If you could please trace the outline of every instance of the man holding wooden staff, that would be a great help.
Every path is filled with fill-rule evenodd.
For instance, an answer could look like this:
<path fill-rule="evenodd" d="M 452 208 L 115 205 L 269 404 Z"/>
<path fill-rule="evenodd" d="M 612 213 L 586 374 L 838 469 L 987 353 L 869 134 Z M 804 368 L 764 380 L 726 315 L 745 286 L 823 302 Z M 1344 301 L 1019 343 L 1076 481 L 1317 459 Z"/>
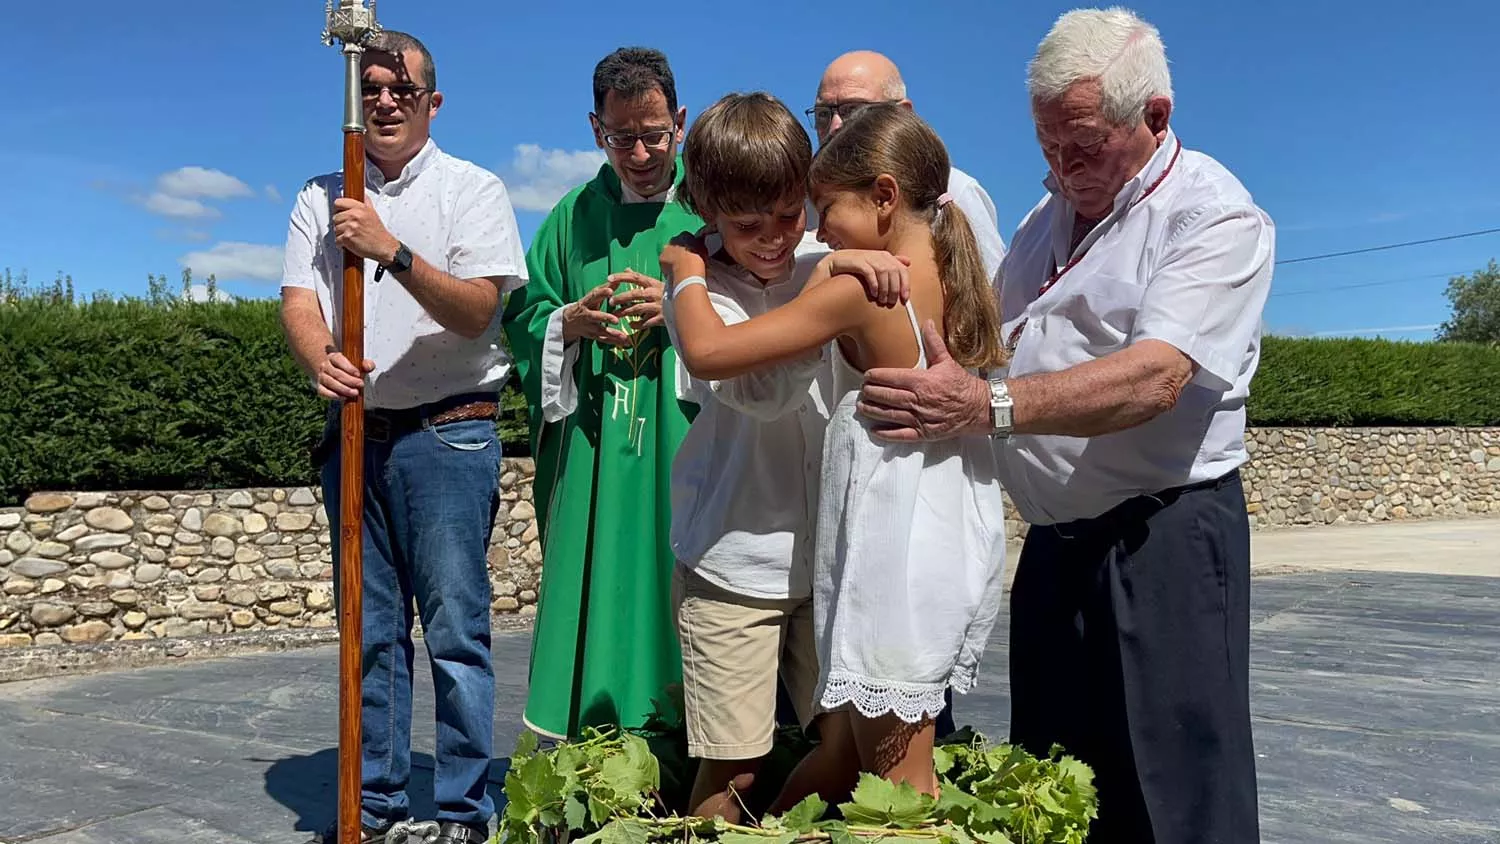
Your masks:
<path fill-rule="evenodd" d="M 366 133 L 365 202 L 344 198 L 341 172 L 313 178 L 301 190 L 291 217 L 285 253 L 282 318 L 290 348 L 321 396 L 333 401 L 319 456 L 325 505 L 335 534 L 339 531 L 340 452 L 338 402 L 364 396 L 360 841 L 385 842 L 394 824 L 408 820 L 413 659 L 413 600 L 421 619 L 435 687 L 437 844 L 485 842 L 495 806 L 487 791 L 494 715 L 487 546 L 499 502 L 498 392 L 511 369 L 496 319 L 507 293 L 527 283 L 524 252 L 507 190 L 497 176 L 440 150 L 430 138 L 430 124 L 442 104 L 431 54 L 415 37 L 390 30 L 380 33 L 361 59 L 361 90 Z M 357 366 L 338 350 L 344 249 L 365 259 L 365 359 Z M 339 841 L 333 828 L 317 840 Z"/>

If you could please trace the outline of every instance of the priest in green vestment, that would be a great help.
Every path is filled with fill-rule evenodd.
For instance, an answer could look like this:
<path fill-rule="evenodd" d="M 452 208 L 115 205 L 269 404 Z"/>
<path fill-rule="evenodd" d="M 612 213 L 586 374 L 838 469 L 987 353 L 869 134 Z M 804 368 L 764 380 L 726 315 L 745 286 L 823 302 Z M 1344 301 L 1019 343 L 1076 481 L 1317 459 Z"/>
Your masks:
<path fill-rule="evenodd" d="M 671 464 L 697 406 L 678 398 L 676 357 L 660 319 L 659 255 L 673 237 L 704 225 L 674 198 L 684 173 L 678 153 L 686 120 L 666 58 L 653 49 L 624 48 L 603 59 L 595 69 L 592 123 L 596 142 L 609 158 L 592 180 L 564 196 L 538 229 L 527 255 L 530 284 L 512 294 L 505 315 L 505 330 L 527 400 L 536 473 L 533 490 L 543 558 L 524 721 L 534 732 L 556 738 L 576 738 L 584 726 L 640 727 L 670 685 L 681 682 L 681 659 L 670 598 L 674 557 L 669 544 Z"/>

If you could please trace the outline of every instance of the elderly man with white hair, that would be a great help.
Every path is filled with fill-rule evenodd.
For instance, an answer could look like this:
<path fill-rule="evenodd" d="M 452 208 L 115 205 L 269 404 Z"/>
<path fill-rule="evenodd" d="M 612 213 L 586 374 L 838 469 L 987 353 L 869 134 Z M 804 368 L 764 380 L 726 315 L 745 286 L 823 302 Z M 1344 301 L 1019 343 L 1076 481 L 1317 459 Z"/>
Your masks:
<path fill-rule="evenodd" d="M 1044 199 L 1024 218 L 1002 267 L 1003 338 L 1013 352 L 1007 371 L 976 378 L 946 356 L 939 331 L 925 327 L 929 368 L 867 372 L 860 408 L 883 436 L 895 440 L 988 434 L 995 439 L 1008 491 L 1029 529 L 1011 599 L 1012 741 L 1041 754 L 1055 742 L 1095 767 L 1101 810 L 1089 842 L 1257 842 L 1257 791 L 1248 700 L 1249 530 L 1239 468 L 1245 461 L 1245 403 L 1259 360 L 1260 326 L 1274 265 L 1274 225 L 1242 185 L 1220 162 L 1184 146 L 1169 126 L 1174 101 L 1165 52 L 1156 29 L 1123 9 L 1070 11 L 1057 21 L 1030 63 L 1028 84 L 1037 136 L 1049 168 Z"/>

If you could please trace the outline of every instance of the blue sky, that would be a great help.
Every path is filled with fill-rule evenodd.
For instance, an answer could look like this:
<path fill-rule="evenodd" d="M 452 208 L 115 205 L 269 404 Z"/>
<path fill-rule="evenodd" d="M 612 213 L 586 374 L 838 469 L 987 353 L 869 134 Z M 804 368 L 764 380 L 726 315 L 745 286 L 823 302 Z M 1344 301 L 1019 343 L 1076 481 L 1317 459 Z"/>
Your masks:
<path fill-rule="evenodd" d="M 151 272 L 177 282 L 185 264 L 239 296 L 273 296 L 290 202 L 305 178 L 341 166 L 341 57 L 320 43 L 322 0 L 6 3 L 0 14 L 14 86 L 0 115 L 0 159 L 8 163 L 7 188 L 0 197 L 0 264 L 41 283 L 68 272 L 81 291 L 143 292 Z M 383 24 L 415 33 L 433 49 L 446 102 L 433 130 L 444 149 L 493 170 L 509 184 L 527 240 L 551 200 L 592 172 L 598 161 L 587 126 L 592 65 L 624 43 L 656 46 L 669 54 L 689 118 L 728 90 L 769 89 L 799 113 L 810 104 L 821 68 L 841 51 L 881 49 L 901 66 L 917 109 L 945 138 L 955 163 L 979 179 L 996 202 L 1005 239 L 1040 195 L 1044 165 L 1036 147 L 1024 92 L 1025 62 L 1053 19 L 1071 5 L 1030 0 L 923 3 L 837 0 L 700 5 L 701 13 L 680 13 L 690 4 L 510 3 L 469 0 L 382 0 L 377 7 Z M 1492 0 L 1444 0 L 1419 6 L 1388 0 L 1275 0 L 1238 4 L 1186 0 L 1143 0 L 1132 7 L 1163 30 L 1178 98 L 1173 123 L 1186 144 L 1220 159 L 1240 177 L 1277 221 L 1282 260 L 1500 227 L 1500 124 L 1492 50 L 1500 9 Z M 1372 333 L 1421 340 L 1447 316 L 1446 279 L 1500 258 L 1500 234 L 1279 267 L 1267 313 L 1268 328 L 1281 333 Z"/>

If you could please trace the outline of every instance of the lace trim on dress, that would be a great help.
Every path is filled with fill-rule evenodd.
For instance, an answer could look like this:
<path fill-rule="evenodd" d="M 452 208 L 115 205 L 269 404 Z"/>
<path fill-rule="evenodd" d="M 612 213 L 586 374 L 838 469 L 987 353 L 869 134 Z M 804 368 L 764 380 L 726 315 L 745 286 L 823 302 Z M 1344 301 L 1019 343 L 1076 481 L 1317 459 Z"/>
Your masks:
<path fill-rule="evenodd" d="M 876 680 L 846 672 L 834 672 L 830 674 L 821 697 L 821 706 L 828 711 L 851 703 L 864 717 L 875 718 L 888 714 L 894 714 L 908 724 L 936 718 L 945 707 L 945 690 L 950 687 L 957 693 L 967 693 L 975 684 L 974 670 L 966 666 L 956 666 L 947 683 L 912 683 L 884 680 Z"/>

